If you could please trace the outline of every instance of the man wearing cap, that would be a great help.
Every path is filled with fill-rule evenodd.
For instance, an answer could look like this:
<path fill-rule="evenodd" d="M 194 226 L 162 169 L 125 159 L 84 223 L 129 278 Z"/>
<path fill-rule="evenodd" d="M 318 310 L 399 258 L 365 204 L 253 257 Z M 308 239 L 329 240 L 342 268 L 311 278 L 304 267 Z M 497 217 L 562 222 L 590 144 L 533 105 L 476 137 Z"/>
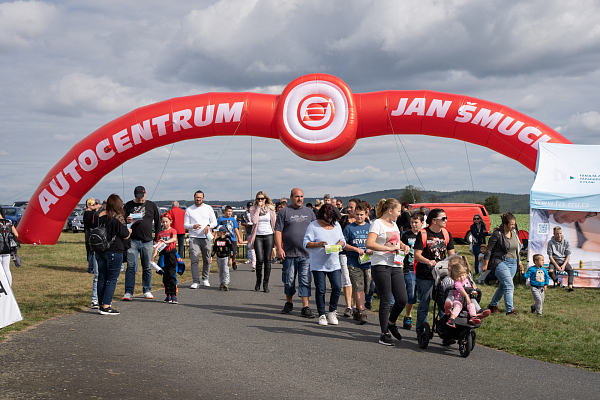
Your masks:
<path fill-rule="evenodd" d="M 184 223 L 185 211 L 180 208 L 178 201 L 173 201 L 171 210 L 167 213 L 170 215 L 173 222 L 172 227 L 177 231 L 178 247 L 178 252 L 181 258 L 184 256 L 184 246 L 185 232 Z"/>
<path fill-rule="evenodd" d="M 122 300 L 127 301 L 131 300 L 134 292 L 135 284 L 135 280 L 138 264 L 138 253 L 141 257 L 143 294 L 146 299 L 153 299 L 152 291 L 152 269 L 150 263 L 153 252 L 153 240 L 157 241 L 157 236 L 161 229 L 160 217 L 158 209 L 155 203 L 146 200 L 146 189 L 142 186 L 137 186 L 134 190 L 134 199 L 126 203 L 124 207 L 127 223 L 131 224 L 131 246 L 127 251 L 127 268 L 125 276 L 125 293 Z M 153 226 L 155 232 L 153 237 Z"/>
<path fill-rule="evenodd" d="M 287 299 L 281 314 L 289 314 L 293 308 L 292 298 L 296 291 L 295 286 L 296 276 L 298 276 L 298 293 L 302 300 L 301 316 L 308 318 L 316 318 L 308 306 L 311 290 L 311 277 L 308 251 L 303 244 L 303 239 L 308 225 L 316 219 L 314 212 L 303 205 L 304 196 L 302 189 L 294 188 L 291 192 L 291 204 L 281 210 L 277 216 L 274 235 L 278 258 L 282 259 L 282 280 L 284 284 L 284 292 Z"/>
<path fill-rule="evenodd" d="M 184 220 L 184 228 L 189 231 L 189 240 L 191 267 L 193 282 L 190 288 L 195 289 L 199 288 L 200 284 L 199 263 L 200 254 L 202 254 L 203 267 L 202 274 L 202 283 L 206 286 L 210 286 L 209 281 L 210 263 L 212 242 L 207 236 L 212 229 L 216 228 L 217 222 L 213 208 L 209 205 L 203 203 L 204 197 L 204 193 L 199 189 L 194 195 L 194 204 L 186 209 Z"/>

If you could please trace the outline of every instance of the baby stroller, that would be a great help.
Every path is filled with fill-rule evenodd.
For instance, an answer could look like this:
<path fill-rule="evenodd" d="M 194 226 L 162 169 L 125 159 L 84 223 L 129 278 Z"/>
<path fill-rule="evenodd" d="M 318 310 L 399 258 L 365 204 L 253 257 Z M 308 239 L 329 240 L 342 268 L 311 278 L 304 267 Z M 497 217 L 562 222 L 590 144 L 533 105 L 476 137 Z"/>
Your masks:
<path fill-rule="evenodd" d="M 446 346 L 458 342 L 461 357 L 468 357 L 475 346 L 476 336 L 475 331 L 481 324 L 474 325 L 468 324 L 469 316 L 465 306 L 455 320 L 456 328 L 446 326 L 449 316 L 445 315 L 444 308 L 445 300 L 450 290 L 454 288 L 452 285 L 444 286 L 443 281 L 445 277 L 449 275 L 448 266 L 448 261 L 444 260 L 436 264 L 432 271 L 434 279 L 434 284 L 432 292 L 432 297 L 435 303 L 433 311 L 433 320 L 432 327 L 426 322 L 417 328 L 417 339 L 420 348 L 425 349 L 433 337 L 434 333 L 438 333 L 439 337 L 443 340 L 442 344 Z M 471 297 L 479 302 L 481 299 L 481 291 L 477 288 L 470 293 Z"/>

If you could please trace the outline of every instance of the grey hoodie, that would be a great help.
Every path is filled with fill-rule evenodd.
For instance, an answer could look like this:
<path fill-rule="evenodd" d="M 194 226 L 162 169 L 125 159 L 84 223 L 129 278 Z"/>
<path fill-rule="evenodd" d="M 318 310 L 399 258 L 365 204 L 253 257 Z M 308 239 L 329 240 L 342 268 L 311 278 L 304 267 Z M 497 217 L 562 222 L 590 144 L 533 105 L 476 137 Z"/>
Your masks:
<path fill-rule="evenodd" d="M 571 254 L 570 245 L 568 241 L 564 237 L 559 243 L 553 235 L 548 243 L 547 251 L 548 257 L 552 257 L 556 262 L 560 264 Z"/>

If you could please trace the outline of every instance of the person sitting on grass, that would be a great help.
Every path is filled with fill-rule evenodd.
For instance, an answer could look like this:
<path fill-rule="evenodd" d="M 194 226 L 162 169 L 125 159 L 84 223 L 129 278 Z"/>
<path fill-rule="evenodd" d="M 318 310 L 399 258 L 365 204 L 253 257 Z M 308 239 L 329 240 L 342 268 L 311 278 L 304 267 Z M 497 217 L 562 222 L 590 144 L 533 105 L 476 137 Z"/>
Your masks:
<path fill-rule="evenodd" d="M 152 261 L 156 261 L 157 256 L 163 256 L 164 263 L 163 272 L 163 282 L 166 297 L 164 301 L 165 303 L 176 304 L 178 303 L 177 296 L 177 281 L 175 276 L 177 267 L 176 244 L 178 238 L 177 230 L 171 227 L 172 223 L 172 217 L 166 212 L 161 218 L 163 230 L 160 231 L 157 236 L 157 245 L 155 245 L 153 252 Z M 159 249 L 163 246 L 157 246 L 161 242 L 165 243 L 165 248 Z"/>
<path fill-rule="evenodd" d="M 529 267 L 527 271 L 524 275 L 524 279 L 529 279 L 530 288 L 535 302 L 531 307 L 531 313 L 536 312 L 538 316 L 542 316 L 543 305 L 545 297 L 545 290 L 547 289 L 549 282 L 549 275 L 547 270 L 543 267 L 544 263 L 544 257 L 540 254 L 535 254 L 533 257 L 534 266 Z"/>
<path fill-rule="evenodd" d="M 477 289 L 473 282 L 469 279 L 470 269 L 468 262 L 464 256 L 455 256 L 450 259 L 448 263 L 448 268 L 450 272 L 450 276 L 454 283 L 454 289 L 452 293 L 452 300 L 447 298 L 445 304 L 445 311 L 446 315 L 451 314 L 447 322 L 448 326 L 455 328 L 455 319 L 463 309 L 465 303 L 470 316 L 469 320 L 469 324 L 476 325 L 480 323 L 482 319 L 490 315 L 490 310 L 482 310 L 474 299 L 467 292 L 468 289 L 475 290 Z"/>
<path fill-rule="evenodd" d="M 217 230 L 217 235 L 215 238 L 212 253 L 213 257 L 216 253 L 217 259 L 217 263 L 219 274 L 220 285 L 219 290 L 229 291 L 228 285 L 230 281 L 229 270 L 229 265 L 230 255 L 232 251 L 232 241 L 227 235 L 228 229 L 224 226 L 220 226 Z"/>

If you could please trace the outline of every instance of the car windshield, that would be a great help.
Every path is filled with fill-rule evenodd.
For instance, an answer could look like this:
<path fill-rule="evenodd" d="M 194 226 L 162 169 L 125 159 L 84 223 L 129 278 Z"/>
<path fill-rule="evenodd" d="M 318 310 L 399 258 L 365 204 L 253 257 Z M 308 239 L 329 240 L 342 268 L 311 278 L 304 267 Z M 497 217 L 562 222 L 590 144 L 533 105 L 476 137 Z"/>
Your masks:
<path fill-rule="evenodd" d="M 5 216 L 16 216 L 16 209 L 14 208 L 9 208 L 4 210 L 5 214 Z"/>
<path fill-rule="evenodd" d="M 71 217 L 74 217 L 82 215 L 82 211 L 80 210 L 76 210 L 72 212 Z"/>

